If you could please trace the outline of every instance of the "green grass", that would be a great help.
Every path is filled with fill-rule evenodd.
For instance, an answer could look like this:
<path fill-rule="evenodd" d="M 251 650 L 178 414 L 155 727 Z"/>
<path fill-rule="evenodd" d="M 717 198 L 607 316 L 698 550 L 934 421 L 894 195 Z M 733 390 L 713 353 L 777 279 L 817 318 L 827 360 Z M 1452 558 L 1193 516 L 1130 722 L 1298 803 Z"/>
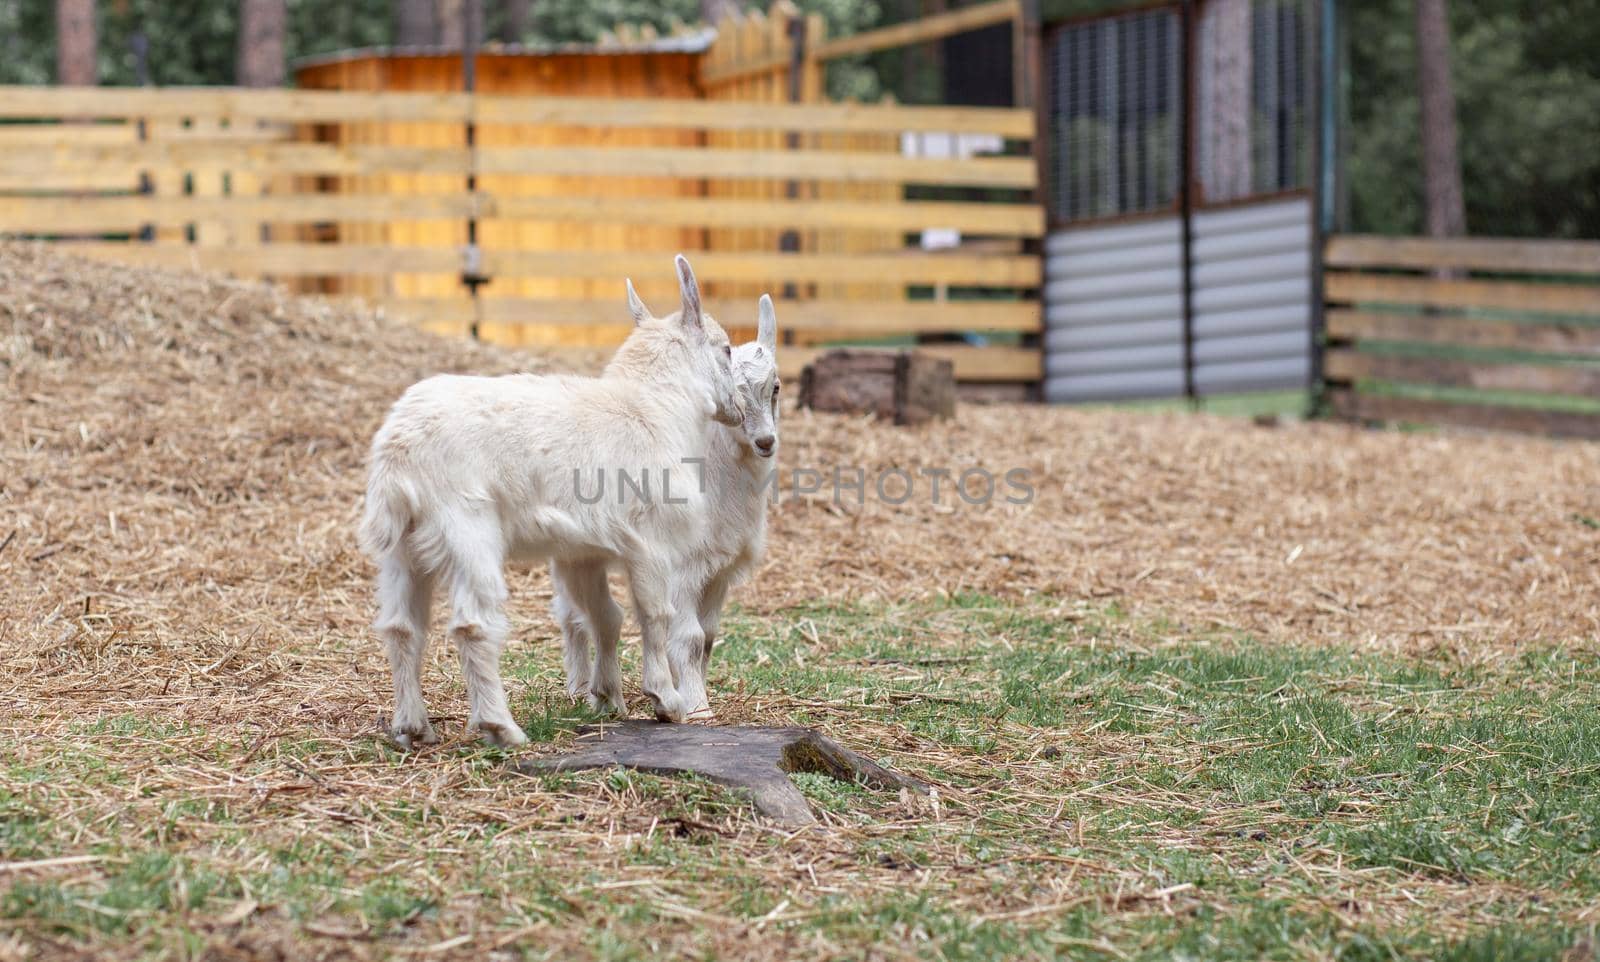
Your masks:
<path fill-rule="evenodd" d="M 514 779 L 503 771 L 506 753 L 459 743 L 418 758 L 298 731 L 242 762 L 255 738 L 168 719 L 110 718 L 65 728 L 48 748 L 0 758 L 0 863 L 91 853 L 93 866 L 0 877 L 0 928 L 19 940 L 143 958 L 194 955 L 250 932 L 285 932 L 304 949 L 355 938 L 378 954 L 426 949 L 478 955 L 497 938 L 524 957 L 858 957 L 876 946 L 886 957 L 1192 959 L 1531 959 L 1595 957 L 1588 908 L 1600 899 L 1600 660 L 1554 647 L 1487 664 L 1443 654 L 1383 655 L 1352 649 L 1274 646 L 1133 621 L 1116 609 L 962 596 L 936 604 L 883 607 L 808 606 L 764 617 L 732 611 L 713 666 L 713 691 L 747 721 L 812 723 L 885 764 L 935 782 L 936 796 L 904 798 L 812 775 L 795 779 L 831 829 L 797 835 L 764 829 L 741 796 L 703 780 L 613 770 Z M 556 694 L 555 651 L 516 648 L 507 674 L 527 681 L 516 710 L 535 741 L 563 744 L 590 715 Z M 209 763 L 225 774 L 203 791 L 186 775 Z M 280 788 L 225 790 L 243 776 Z"/>

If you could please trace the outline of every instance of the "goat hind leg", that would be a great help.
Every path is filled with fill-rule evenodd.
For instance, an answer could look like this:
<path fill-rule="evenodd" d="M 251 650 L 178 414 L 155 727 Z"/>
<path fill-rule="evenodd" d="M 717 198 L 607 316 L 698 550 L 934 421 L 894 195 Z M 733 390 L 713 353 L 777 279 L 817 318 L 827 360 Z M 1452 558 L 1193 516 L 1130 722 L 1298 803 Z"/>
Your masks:
<path fill-rule="evenodd" d="M 524 744 L 528 739 L 511 716 L 499 670 L 499 660 L 509 633 L 509 626 L 502 609 L 507 594 L 499 560 L 475 564 L 467 556 L 457 555 L 460 570 L 453 572 L 452 611 L 449 634 L 457 646 L 469 703 L 468 727 L 479 731 L 487 742 L 504 747 Z"/>
<path fill-rule="evenodd" d="M 549 565 L 553 591 L 552 614 L 560 627 L 563 643 L 563 658 L 568 696 L 574 700 L 591 697 L 592 678 L 590 656 L 591 642 L 594 632 L 592 618 L 581 608 L 577 590 L 572 583 L 578 575 L 576 567 L 554 561 Z"/>
<path fill-rule="evenodd" d="M 391 667 L 395 694 L 395 709 L 387 734 L 399 747 L 409 750 L 420 744 L 437 742 L 438 738 L 431 724 L 421 689 L 421 666 L 426 647 L 433 578 L 415 569 L 407 558 L 397 552 L 382 561 L 378 581 L 379 614 L 374 623 L 375 631 L 384 644 Z"/>
<path fill-rule="evenodd" d="M 617 651 L 622 621 L 622 611 L 611 598 L 604 563 L 568 563 L 551 568 L 557 576 L 558 602 L 563 612 L 564 651 L 570 692 L 575 698 L 580 693 L 573 688 L 573 679 L 582 678 L 582 694 L 587 695 L 590 708 L 600 714 L 626 715 Z M 581 635 L 568 629 L 568 618 L 582 631 Z M 589 661 L 591 639 L 593 643 L 593 661 Z"/>

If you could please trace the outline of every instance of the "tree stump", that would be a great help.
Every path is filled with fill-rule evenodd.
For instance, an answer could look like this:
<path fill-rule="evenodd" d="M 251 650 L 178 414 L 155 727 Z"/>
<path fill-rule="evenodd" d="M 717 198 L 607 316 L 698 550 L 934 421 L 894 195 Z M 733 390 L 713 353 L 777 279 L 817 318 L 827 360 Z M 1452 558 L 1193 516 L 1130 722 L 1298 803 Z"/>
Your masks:
<path fill-rule="evenodd" d="M 815 823 L 805 797 L 786 775 L 791 772 L 823 773 L 841 781 L 857 782 L 878 790 L 907 788 L 923 794 L 927 791 L 925 784 L 882 768 L 815 731 L 799 727 L 707 726 L 667 724 L 641 720 L 627 720 L 614 723 L 581 726 L 578 730 L 582 746 L 576 753 L 559 757 L 518 761 L 516 769 L 525 774 L 622 766 L 656 774 L 696 773 L 720 784 L 749 791 L 758 812 L 785 825 L 802 826 Z"/>
<path fill-rule="evenodd" d="M 910 351 L 843 349 L 828 351 L 802 370 L 799 392 L 800 407 L 840 413 L 870 413 L 899 425 L 913 425 L 954 415 L 956 387 L 951 360 Z"/>

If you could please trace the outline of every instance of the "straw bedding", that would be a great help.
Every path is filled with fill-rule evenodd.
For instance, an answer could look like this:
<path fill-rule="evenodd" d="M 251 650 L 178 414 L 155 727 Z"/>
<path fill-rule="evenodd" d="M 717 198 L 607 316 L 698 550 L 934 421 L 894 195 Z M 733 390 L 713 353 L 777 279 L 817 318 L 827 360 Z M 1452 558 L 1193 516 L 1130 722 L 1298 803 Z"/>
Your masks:
<path fill-rule="evenodd" d="M 1330 425 L 1267 427 L 1202 416 L 1004 406 L 965 406 L 954 422 L 904 430 L 861 420 L 786 409 L 782 426 L 782 481 L 765 568 L 736 598 L 758 612 L 821 599 L 906 600 L 957 592 L 1114 601 L 1200 630 L 1243 631 L 1267 638 L 1390 647 L 1457 645 L 1490 651 L 1547 643 L 1591 643 L 1600 629 L 1600 446 L 1506 437 L 1371 432 Z M 366 444 L 387 406 L 407 384 L 432 372 L 543 370 L 542 359 L 398 328 L 361 310 L 291 297 L 267 286 L 85 263 L 35 246 L 0 246 L 0 371 L 0 599 L 5 660 L 13 671 L 67 659 L 120 668 L 72 683 L 163 691 L 176 706 L 204 669 L 303 686 L 281 675 L 273 654 L 288 643 L 375 670 L 376 648 L 366 639 L 370 570 L 353 545 Z M 985 469 L 999 480 L 991 504 L 970 505 L 944 481 L 936 504 L 924 469 Z M 515 580 L 517 616 L 546 643 L 544 576 L 538 571 Z M 876 498 L 877 478 L 896 466 L 914 474 L 911 497 L 898 506 Z M 1004 473 L 1024 469 L 1032 503 L 1011 505 Z M 867 503 L 848 485 L 835 498 L 833 472 L 849 479 L 865 472 Z M 326 692 L 371 713 L 377 692 Z M 884 493 L 900 500 L 905 477 L 884 477 Z M 796 494 L 815 479 L 794 470 L 817 470 L 822 490 Z M 180 647 L 186 667 L 175 677 L 169 660 Z M 51 701 L 42 711 L 72 711 L 69 701 Z"/>

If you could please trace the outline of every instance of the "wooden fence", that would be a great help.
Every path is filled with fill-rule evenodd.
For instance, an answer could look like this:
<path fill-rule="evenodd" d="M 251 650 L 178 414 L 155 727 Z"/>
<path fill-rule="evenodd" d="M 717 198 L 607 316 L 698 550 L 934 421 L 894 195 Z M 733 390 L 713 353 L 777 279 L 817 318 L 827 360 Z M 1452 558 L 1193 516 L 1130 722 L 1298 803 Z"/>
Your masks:
<path fill-rule="evenodd" d="M 1441 423 L 1600 439 L 1600 242 L 1337 236 L 1328 239 L 1325 254 L 1326 334 L 1325 372 L 1332 411 L 1347 418 L 1432 424 Z"/>
<path fill-rule="evenodd" d="M 597 343 L 623 336 L 622 278 L 631 275 L 648 303 L 665 313 L 676 303 L 669 258 L 678 249 L 690 252 L 714 311 L 730 328 L 754 325 L 754 293 L 767 290 L 780 298 L 779 319 L 792 343 L 952 332 L 1000 332 L 1008 346 L 929 345 L 953 358 L 963 381 L 1037 381 L 1039 354 L 1016 339 L 1039 330 L 1040 261 L 1021 246 L 1044 231 L 1042 210 L 1028 199 L 1037 173 L 1026 148 L 1034 133 L 1032 113 L 1021 110 L 812 103 L 219 89 L 0 88 L 0 233 L 70 241 L 77 252 L 134 263 L 194 267 L 283 281 L 303 290 L 362 297 L 440 331 L 467 332 L 507 343 Z M 942 159 L 903 156 L 889 146 L 903 131 L 997 134 L 1015 149 L 1007 155 Z M 999 201 L 907 201 L 908 184 L 979 187 Z M 951 228 L 977 243 L 949 251 L 925 252 L 916 242 L 922 230 Z M 791 369 L 809 356 L 798 348 L 783 353 Z"/>

